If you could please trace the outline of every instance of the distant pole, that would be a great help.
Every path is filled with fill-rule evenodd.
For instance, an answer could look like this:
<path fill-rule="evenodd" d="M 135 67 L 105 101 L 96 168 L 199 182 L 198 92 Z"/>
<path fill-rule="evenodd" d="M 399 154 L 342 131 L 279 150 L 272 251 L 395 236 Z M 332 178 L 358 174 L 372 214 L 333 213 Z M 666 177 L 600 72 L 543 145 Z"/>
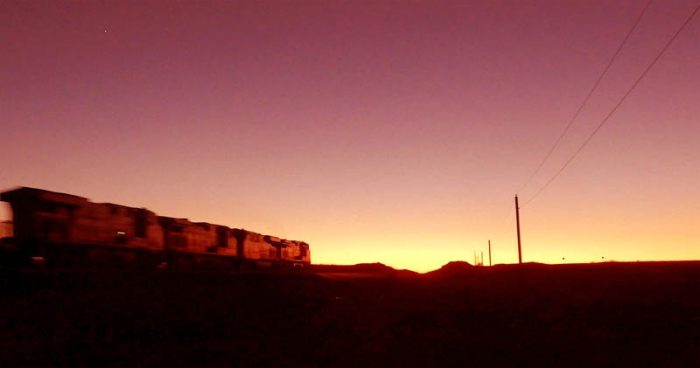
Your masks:
<path fill-rule="evenodd" d="M 483 264 L 483 252 L 482 250 L 480 256 L 481 260 L 480 262 L 483 267 L 484 262 Z"/>
<path fill-rule="evenodd" d="M 520 264 L 522 264 L 521 240 L 519 212 L 518 198 L 516 194 L 515 199 L 516 219 L 517 230 L 518 250 L 518 259 Z"/>
<path fill-rule="evenodd" d="M 491 251 L 491 243 L 489 239 L 488 241 L 489 263 L 490 268 L 492 266 Z"/>

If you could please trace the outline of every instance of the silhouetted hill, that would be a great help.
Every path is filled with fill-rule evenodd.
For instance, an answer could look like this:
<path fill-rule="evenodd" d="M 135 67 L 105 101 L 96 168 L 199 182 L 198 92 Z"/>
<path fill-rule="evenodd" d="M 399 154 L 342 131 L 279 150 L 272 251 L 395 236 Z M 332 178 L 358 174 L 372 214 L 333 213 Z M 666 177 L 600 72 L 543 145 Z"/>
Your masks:
<path fill-rule="evenodd" d="M 360 272 L 382 272 L 393 271 L 394 269 L 381 263 L 375 262 L 377 263 L 365 263 L 350 265 L 335 265 L 315 264 L 311 266 L 314 271 L 327 271 Z"/>
<path fill-rule="evenodd" d="M 380 263 L 361 263 L 363 264 L 349 265 L 320 265 L 318 264 L 310 266 L 312 271 L 322 276 L 333 278 L 354 278 L 377 277 L 414 277 L 418 275 L 416 272 L 404 269 L 398 270 Z"/>
<path fill-rule="evenodd" d="M 435 277 L 451 277 L 465 275 L 472 272 L 476 268 L 468 262 L 462 261 L 451 261 L 440 268 L 436 270 L 425 273 L 426 276 Z"/>

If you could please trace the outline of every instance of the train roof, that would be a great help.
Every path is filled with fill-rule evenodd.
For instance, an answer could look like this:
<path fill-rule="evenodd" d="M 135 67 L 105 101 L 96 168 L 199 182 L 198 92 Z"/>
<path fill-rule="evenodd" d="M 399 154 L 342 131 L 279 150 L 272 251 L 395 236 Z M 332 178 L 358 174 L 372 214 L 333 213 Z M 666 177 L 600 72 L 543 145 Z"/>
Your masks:
<path fill-rule="evenodd" d="M 50 191 L 28 187 L 18 187 L 0 193 L 0 200 L 5 201 L 43 200 L 71 205 L 83 205 L 88 202 L 87 198 L 64 193 Z"/>

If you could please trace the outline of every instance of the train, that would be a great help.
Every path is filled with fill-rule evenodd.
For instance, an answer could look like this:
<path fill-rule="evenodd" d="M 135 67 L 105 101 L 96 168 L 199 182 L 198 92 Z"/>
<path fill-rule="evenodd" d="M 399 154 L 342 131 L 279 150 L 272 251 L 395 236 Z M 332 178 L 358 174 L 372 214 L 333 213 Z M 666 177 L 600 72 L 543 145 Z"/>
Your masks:
<path fill-rule="evenodd" d="M 18 262 L 23 261 L 63 265 L 108 262 L 123 264 L 137 264 L 157 267 L 216 268 L 225 268 L 229 269 L 282 267 L 303 268 L 311 264 L 310 244 L 302 241 L 290 240 L 237 228 L 203 222 L 193 222 L 187 219 L 161 216 L 145 208 L 137 208 L 109 203 L 94 203 L 86 198 L 74 195 L 27 187 L 19 187 L 0 193 L 0 200 L 9 203 L 13 216 L 12 236 L 1 239 L 0 249 L 6 257 Z"/>

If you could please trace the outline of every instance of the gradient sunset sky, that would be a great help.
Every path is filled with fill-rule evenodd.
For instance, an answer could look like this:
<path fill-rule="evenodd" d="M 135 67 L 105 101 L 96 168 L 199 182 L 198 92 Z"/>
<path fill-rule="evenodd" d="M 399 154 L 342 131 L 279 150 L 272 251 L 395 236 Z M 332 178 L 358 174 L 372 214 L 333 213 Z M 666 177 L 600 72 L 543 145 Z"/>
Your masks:
<path fill-rule="evenodd" d="M 491 238 L 495 263 L 517 263 L 513 200 L 516 190 L 524 203 L 567 160 L 629 88 L 697 5 L 697 1 L 653 1 L 612 68 L 557 150 L 533 181 L 521 188 L 562 131 L 648 1 L 461 1 L 70 1 L 4 1 L 0 3 L 0 190 L 23 185 L 80 195 L 98 201 L 148 208 L 160 214 L 238 227 L 311 243 L 313 263 L 382 262 L 394 267 L 428 271 L 454 259 L 472 262 L 474 252 L 485 252 Z M 524 262 L 573 262 L 700 259 L 700 18 L 692 21 L 614 115 L 556 181 L 521 210 Z M 4 205 L 0 218 L 12 216 Z"/>

